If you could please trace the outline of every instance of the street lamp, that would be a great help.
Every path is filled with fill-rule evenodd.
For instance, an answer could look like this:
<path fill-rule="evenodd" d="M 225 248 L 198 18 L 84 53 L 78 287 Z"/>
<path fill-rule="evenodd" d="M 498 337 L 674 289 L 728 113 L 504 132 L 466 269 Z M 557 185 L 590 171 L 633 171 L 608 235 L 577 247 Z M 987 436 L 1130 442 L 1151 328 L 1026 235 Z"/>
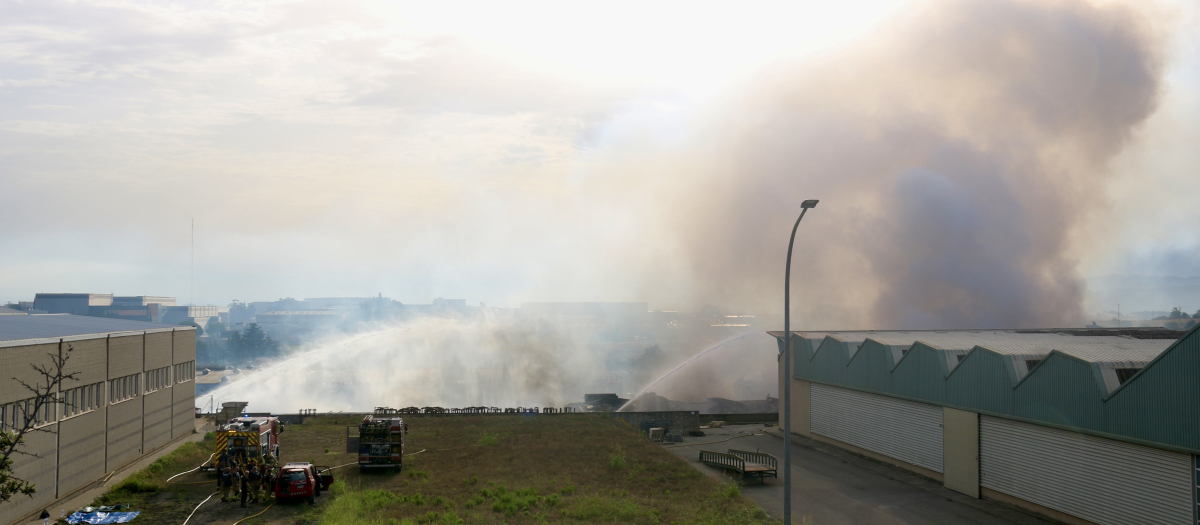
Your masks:
<path fill-rule="evenodd" d="M 785 272 L 785 308 L 784 343 L 783 347 L 785 376 L 784 395 L 784 437 L 785 441 L 784 458 L 784 496 L 783 521 L 784 525 L 791 525 L 791 398 L 791 385 L 793 377 L 793 370 L 791 361 L 790 298 L 790 271 L 792 254 L 795 235 L 799 225 L 808 209 L 815 208 L 819 200 L 804 200 L 801 205 L 802 211 L 793 228 L 789 242 Z"/>

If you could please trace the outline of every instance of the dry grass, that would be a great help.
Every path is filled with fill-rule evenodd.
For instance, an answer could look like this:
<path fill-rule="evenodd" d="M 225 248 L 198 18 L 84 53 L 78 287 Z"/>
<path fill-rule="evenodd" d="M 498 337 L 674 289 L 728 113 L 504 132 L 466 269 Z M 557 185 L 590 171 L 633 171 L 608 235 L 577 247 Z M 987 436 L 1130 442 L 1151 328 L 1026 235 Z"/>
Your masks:
<path fill-rule="evenodd" d="M 354 465 L 335 470 L 337 482 L 332 493 L 325 493 L 314 508 L 302 503 L 279 504 L 247 523 L 357 524 L 562 523 L 711 523 L 715 524 L 768 523 L 770 518 L 740 494 L 736 487 L 715 482 L 613 417 L 581 415 L 409 417 L 410 430 L 403 473 L 361 472 Z M 327 467 L 356 462 L 357 455 L 345 453 L 345 428 L 361 418 L 348 416 L 311 418 L 303 425 L 290 425 L 280 438 L 283 461 L 310 461 Z M 153 494 L 135 494 L 148 522 L 180 523 L 192 507 L 213 490 L 213 485 L 183 485 L 165 505 L 155 504 Z M 207 503 L 190 523 L 228 523 L 263 510 L 265 503 L 242 510 L 235 503 Z M 194 473 L 187 481 L 207 479 Z M 157 473 L 145 479 L 158 483 Z M 182 465 L 175 473 L 195 465 Z"/>

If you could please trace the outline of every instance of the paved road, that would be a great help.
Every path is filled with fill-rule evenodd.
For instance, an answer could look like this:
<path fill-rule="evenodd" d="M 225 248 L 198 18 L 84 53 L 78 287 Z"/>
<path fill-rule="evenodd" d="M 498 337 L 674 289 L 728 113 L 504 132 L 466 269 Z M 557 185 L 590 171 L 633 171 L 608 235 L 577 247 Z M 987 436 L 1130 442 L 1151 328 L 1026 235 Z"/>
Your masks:
<path fill-rule="evenodd" d="M 793 523 L 801 523 L 803 517 L 810 517 L 812 525 L 923 524 L 1046 525 L 1050 523 L 1011 509 L 945 489 L 940 484 L 876 462 L 862 458 L 821 443 L 797 436 L 792 451 Z M 698 453 L 700 449 L 725 452 L 729 448 L 766 452 L 780 458 L 780 479 L 767 479 L 763 486 L 756 483 L 743 487 L 742 493 L 755 501 L 772 516 L 781 519 L 783 503 L 782 477 L 783 439 L 780 430 L 759 425 L 737 425 L 707 430 L 705 437 L 688 439 L 682 446 L 672 446 L 667 449 L 685 459 L 703 472 L 715 478 L 726 479 L 723 471 L 698 463 Z"/>

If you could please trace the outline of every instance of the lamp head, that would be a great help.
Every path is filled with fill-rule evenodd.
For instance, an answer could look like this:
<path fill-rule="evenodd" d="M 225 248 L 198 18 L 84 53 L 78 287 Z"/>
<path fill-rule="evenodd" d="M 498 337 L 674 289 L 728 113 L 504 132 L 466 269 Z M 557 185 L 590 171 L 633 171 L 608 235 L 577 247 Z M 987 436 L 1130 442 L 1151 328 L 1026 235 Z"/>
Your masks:
<path fill-rule="evenodd" d="M 815 208 L 820 200 L 812 199 L 803 201 L 801 205 L 802 209 L 808 209 Z"/>

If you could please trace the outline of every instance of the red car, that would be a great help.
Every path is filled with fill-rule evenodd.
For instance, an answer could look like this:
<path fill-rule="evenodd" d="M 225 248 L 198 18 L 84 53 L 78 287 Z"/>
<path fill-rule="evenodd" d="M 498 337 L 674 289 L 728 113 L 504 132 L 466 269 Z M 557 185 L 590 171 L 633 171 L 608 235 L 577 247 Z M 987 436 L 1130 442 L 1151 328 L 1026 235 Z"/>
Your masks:
<path fill-rule="evenodd" d="M 275 496 L 277 501 L 304 498 L 311 504 L 315 502 L 315 498 L 320 495 L 322 490 L 328 490 L 333 481 L 333 474 L 327 470 L 322 471 L 320 467 L 307 462 L 289 462 L 281 467 L 279 477 L 275 485 Z"/>

